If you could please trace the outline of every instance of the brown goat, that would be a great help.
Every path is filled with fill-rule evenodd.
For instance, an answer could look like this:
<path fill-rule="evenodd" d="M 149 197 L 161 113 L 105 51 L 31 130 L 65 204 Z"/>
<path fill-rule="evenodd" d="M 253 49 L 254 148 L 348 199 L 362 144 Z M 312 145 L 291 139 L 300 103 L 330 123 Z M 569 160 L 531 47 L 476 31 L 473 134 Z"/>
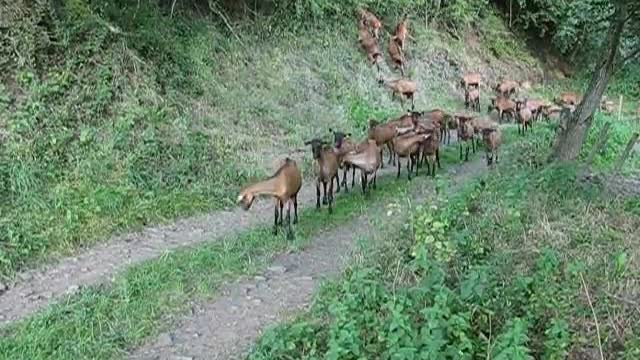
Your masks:
<path fill-rule="evenodd" d="M 469 142 L 471 142 L 471 147 L 475 153 L 474 133 L 474 129 L 471 123 L 473 117 L 462 115 L 455 114 L 458 121 L 458 132 L 457 130 L 459 146 L 460 154 L 461 161 L 463 157 L 462 143 L 464 142 L 466 148 L 465 161 L 468 161 L 469 149 Z"/>
<path fill-rule="evenodd" d="M 578 102 L 578 96 L 576 93 L 572 92 L 562 92 L 554 101 L 555 103 L 561 106 L 566 105 L 576 105 Z"/>
<path fill-rule="evenodd" d="M 333 196 L 334 193 L 333 184 L 334 179 L 339 187 L 338 166 L 339 168 L 338 156 L 331 147 L 326 147 L 327 143 L 319 139 L 313 139 L 304 143 L 307 145 L 311 145 L 314 160 L 313 169 L 316 176 L 316 208 L 320 210 L 320 183 L 323 187 L 323 192 L 322 203 L 328 206 L 329 213 L 332 213 Z M 327 193 L 327 183 L 329 186 L 329 190 Z"/>
<path fill-rule="evenodd" d="M 495 163 L 498 163 L 498 148 L 501 143 L 501 133 L 499 128 L 487 128 L 482 130 L 482 134 L 485 147 L 485 153 L 488 165 L 491 165 L 495 158 Z"/>
<path fill-rule="evenodd" d="M 375 39 L 379 39 L 379 32 L 382 27 L 382 24 L 378 18 L 372 13 L 362 8 L 358 8 L 357 11 L 359 18 L 364 21 L 367 26 L 369 26 L 373 36 Z"/>
<path fill-rule="evenodd" d="M 471 110 L 474 111 L 480 112 L 480 91 L 478 87 L 477 89 L 469 90 L 470 89 L 465 89 L 465 108 L 468 109 L 471 107 Z"/>
<path fill-rule="evenodd" d="M 407 21 L 406 16 L 395 26 L 394 36 L 397 40 L 399 46 L 403 53 L 404 53 L 405 49 L 405 45 L 406 39 L 409 36 L 407 26 Z"/>
<path fill-rule="evenodd" d="M 272 196 L 275 200 L 275 216 L 273 233 L 277 235 L 277 227 L 283 225 L 283 208 L 286 203 L 288 205 L 287 210 L 288 238 L 293 238 L 290 213 L 292 203 L 294 207 L 294 224 L 298 223 L 297 204 L 297 196 L 302 184 L 302 177 L 295 161 L 287 157 L 274 175 L 263 181 L 255 183 L 242 189 L 239 194 L 237 201 L 241 204 L 244 210 L 248 210 L 257 196 L 261 196 L 265 195 Z M 280 224 L 278 221 L 280 216 Z"/>
<path fill-rule="evenodd" d="M 435 176 L 436 164 L 439 169 L 441 168 L 439 156 L 440 134 L 441 134 L 440 129 L 435 123 L 434 126 L 428 127 L 424 127 L 420 130 L 426 134 L 431 135 L 421 143 L 421 159 L 419 163 L 420 164 L 426 163 L 427 167 L 427 174 L 433 177 Z"/>
<path fill-rule="evenodd" d="M 539 120 L 542 115 L 543 108 L 545 103 L 541 100 L 533 100 L 529 99 L 526 104 L 527 108 L 531 111 L 532 115 L 532 120 L 536 121 Z"/>
<path fill-rule="evenodd" d="M 490 112 L 494 109 L 498 111 L 500 121 L 502 122 L 504 120 L 504 116 L 507 115 L 512 119 L 514 118 L 516 109 L 516 104 L 511 100 L 507 98 L 503 97 L 499 97 L 495 98 L 491 98 L 491 103 L 488 107 L 488 112 Z"/>
<path fill-rule="evenodd" d="M 422 142 L 427 139 L 430 135 L 422 134 L 410 133 L 405 135 L 400 136 L 393 138 L 393 149 L 398 158 L 397 161 L 397 178 L 400 178 L 401 162 L 400 158 L 407 158 L 407 165 L 408 179 L 411 180 L 411 174 L 418 161 L 420 147 Z M 417 175 L 417 167 L 416 169 L 416 177 Z"/>
<path fill-rule="evenodd" d="M 527 101 L 526 97 L 523 101 L 519 100 L 516 103 L 516 110 L 518 126 L 518 134 L 524 135 L 527 129 L 527 128 L 531 128 L 532 124 L 532 114 L 531 110 L 527 107 Z"/>
<path fill-rule="evenodd" d="M 374 119 L 369 119 L 368 139 L 375 141 L 377 146 L 379 147 L 380 156 L 382 158 L 383 148 L 386 144 L 389 151 L 389 158 L 388 163 L 391 164 L 393 159 L 392 140 L 396 134 L 396 126 L 392 124 L 379 124 Z M 384 163 L 381 163 L 381 167 L 384 167 Z"/>
<path fill-rule="evenodd" d="M 355 168 L 343 162 L 343 159 L 346 154 L 357 150 L 357 144 L 353 143 L 349 138 L 351 135 L 351 133 L 346 133 L 339 131 L 334 131 L 331 129 L 328 130 L 334 135 L 334 151 L 338 157 L 339 166 L 343 171 L 343 178 L 341 182 L 341 185 L 344 186 L 345 192 L 348 192 L 347 179 L 348 170 L 352 169 L 352 188 L 355 183 Z M 340 182 L 337 188 L 338 188 L 337 192 L 340 192 Z"/>
<path fill-rule="evenodd" d="M 476 137 L 476 142 L 477 140 L 476 146 L 479 146 L 479 141 L 483 140 L 482 139 L 482 130 L 486 128 L 496 128 L 500 125 L 494 121 L 487 117 L 475 117 L 470 120 L 470 122 L 474 130 L 474 134 Z"/>
<path fill-rule="evenodd" d="M 437 128 L 439 128 L 440 134 L 437 138 L 441 140 L 444 143 L 450 144 L 450 140 L 451 136 L 450 130 L 457 129 L 457 124 L 454 118 L 448 113 L 440 109 L 436 108 L 429 111 L 424 112 L 416 113 L 419 120 L 424 121 L 437 122 Z"/>
<path fill-rule="evenodd" d="M 400 42 L 396 36 L 392 36 L 389 40 L 388 49 L 388 53 L 395 69 L 399 69 L 402 76 L 404 76 L 405 60 L 404 54 L 400 46 Z"/>
<path fill-rule="evenodd" d="M 366 54 L 367 58 L 370 63 L 375 65 L 378 72 L 380 72 L 380 67 L 379 62 L 382 60 L 383 56 L 378 46 L 376 39 L 375 39 L 370 36 L 360 41 L 360 43 L 362 48 Z"/>
<path fill-rule="evenodd" d="M 468 87 L 473 86 L 477 88 L 479 88 L 482 79 L 482 75 L 480 73 L 476 72 L 468 72 L 463 75 L 461 80 L 460 83 L 461 87 L 466 90 Z"/>
<path fill-rule="evenodd" d="M 403 109 L 404 107 L 404 98 L 411 99 L 412 105 L 411 111 L 415 109 L 415 100 L 414 96 L 417 91 L 417 84 L 413 81 L 405 79 L 390 80 L 380 79 L 379 83 L 392 90 L 392 99 L 395 99 L 395 96 L 399 96 L 401 100 Z"/>
<path fill-rule="evenodd" d="M 511 80 L 503 80 L 502 82 L 497 85 L 495 89 L 498 94 L 506 98 L 507 98 L 511 95 L 516 93 L 517 92 L 519 88 L 519 84 L 517 81 Z"/>
<path fill-rule="evenodd" d="M 557 120 L 563 108 L 559 106 L 550 104 L 542 106 L 542 114 L 545 120 L 553 119 Z"/>
<path fill-rule="evenodd" d="M 358 152 L 345 154 L 343 161 L 347 164 L 351 165 L 359 169 L 361 174 L 362 191 L 365 193 L 368 186 L 368 176 L 373 176 L 372 182 L 375 189 L 376 185 L 377 171 L 382 162 L 382 157 L 375 140 L 369 139 L 367 143 L 360 145 Z"/>

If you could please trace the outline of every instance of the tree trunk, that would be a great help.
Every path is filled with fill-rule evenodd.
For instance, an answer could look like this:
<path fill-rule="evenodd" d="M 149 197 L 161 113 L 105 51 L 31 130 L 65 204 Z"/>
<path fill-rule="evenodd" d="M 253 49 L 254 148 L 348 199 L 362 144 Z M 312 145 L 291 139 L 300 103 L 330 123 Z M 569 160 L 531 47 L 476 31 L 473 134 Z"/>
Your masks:
<path fill-rule="evenodd" d="M 589 86 L 582 100 L 574 112 L 565 122 L 557 136 L 556 142 L 550 158 L 551 161 L 573 161 L 578 157 L 587 134 L 591 126 L 595 110 L 599 108 L 601 98 L 608 84 L 610 76 L 613 71 L 622 33 L 627 19 L 626 12 L 626 4 L 623 2 L 615 2 L 615 11 L 610 24 L 607 47 L 604 56 L 593 75 Z"/>

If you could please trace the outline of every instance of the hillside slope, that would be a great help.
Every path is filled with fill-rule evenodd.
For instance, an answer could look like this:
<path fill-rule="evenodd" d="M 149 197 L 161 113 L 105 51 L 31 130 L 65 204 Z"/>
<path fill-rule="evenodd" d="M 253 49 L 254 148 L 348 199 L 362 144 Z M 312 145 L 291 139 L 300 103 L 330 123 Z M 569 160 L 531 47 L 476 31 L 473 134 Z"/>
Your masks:
<path fill-rule="evenodd" d="M 51 253 L 66 254 L 118 231 L 229 206 L 240 183 L 272 171 L 274 164 L 285 155 L 308 159 L 302 142 L 312 136 L 327 136 L 329 127 L 347 130 L 362 129 L 369 117 L 383 118 L 403 111 L 377 83 L 375 73 L 357 47 L 354 24 L 347 20 L 321 28 L 286 29 L 277 26 L 267 18 L 244 19 L 233 23 L 233 34 L 223 24 L 185 12 L 171 17 L 164 8 L 147 2 L 121 1 L 106 5 L 91 1 L 66 1 L 58 8 L 45 1 L 37 4 L 21 1 L 9 4 L 8 18 L 21 25 L 4 29 L 0 64 L 10 71 L 2 72 L 0 119 L 0 193 L 7 201 L 1 202 L 0 242 L 8 244 L 0 250 L 0 276 L 6 277 L 36 260 L 49 258 Z M 469 31 L 460 39 L 421 25 L 421 19 L 415 19 L 415 41 L 409 42 L 409 75 L 420 83 L 417 108 L 450 107 L 462 99 L 455 85 L 462 70 L 482 70 L 490 85 L 502 74 L 535 81 L 540 76 L 534 61 L 491 11 L 480 19 L 482 32 Z M 382 20 L 391 25 L 396 17 L 390 15 Z"/>

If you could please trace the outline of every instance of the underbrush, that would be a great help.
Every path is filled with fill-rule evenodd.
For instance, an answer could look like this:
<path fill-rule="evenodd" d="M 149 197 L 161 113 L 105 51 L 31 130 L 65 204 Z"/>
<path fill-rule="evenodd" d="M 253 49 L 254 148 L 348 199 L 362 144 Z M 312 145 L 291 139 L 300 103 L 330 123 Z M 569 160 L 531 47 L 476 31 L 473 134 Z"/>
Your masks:
<path fill-rule="evenodd" d="M 601 196 L 598 188 L 590 188 L 575 182 L 577 169 L 563 166 L 544 166 L 551 132 L 547 125 L 539 125 L 533 135 L 509 147 L 505 161 L 484 177 L 416 209 L 404 232 L 366 252 L 368 260 L 350 268 L 340 280 L 328 283 L 316 299 L 310 312 L 289 323 L 270 330 L 261 339 L 249 359 L 356 359 L 369 358 L 392 359 L 490 358 L 497 359 L 555 359 L 592 357 L 602 351 L 606 358 L 634 359 L 640 356 L 640 317 L 637 312 L 640 228 L 640 217 L 621 202 Z"/>
<path fill-rule="evenodd" d="M 608 134 L 608 139 L 604 147 L 598 152 L 593 161 L 592 166 L 603 171 L 611 171 L 617 160 L 624 150 L 634 133 L 640 132 L 640 123 L 635 119 L 626 119 L 618 122 L 616 115 L 610 115 L 602 113 L 597 113 L 580 156 L 583 160 L 586 159 L 599 139 L 600 132 L 607 122 L 610 123 Z M 640 169 L 640 152 L 634 150 L 625 162 L 622 173 L 627 175 L 632 174 L 637 174 Z"/>
<path fill-rule="evenodd" d="M 5 278 L 34 263 L 61 254 L 67 254 L 117 232 L 230 205 L 239 186 L 273 171 L 278 160 L 287 155 L 302 160 L 305 169 L 309 168 L 309 151 L 302 146 L 304 141 L 316 136 L 329 137 L 329 127 L 354 132 L 364 127 L 369 117 L 382 118 L 399 115 L 403 110 L 376 81 L 376 70 L 368 65 L 357 47 L 355 30 L 351 16 L 345 13 L 330 26 L 290 29 L 274 26 L 281 18 L 259 17 L 233 22 L 234 34 L 216 19 L 176 11 L 172 18 L 166 9 L 152 2 L 67 0 L 54 7 L 50 2 L 12 2 L 8 18 L 14 17 L 18 26 L 1 29 L 2 40 L 17 39 L 14 47 L 2 47 L 0 62 L 8 71 L 0 75 L 0 197 L 0 277 Z M 411 25 L 416 42 L 409 42 L 410 74 L 422 86 L 415 105 L 420 109 L 461 103 L 461 95 L 455 85 L 458 74 L 449 64 L 449 53 L 459 65 L 472 59 L 479 64 L 483 57 L 457 56 L 453 48 L 464 48 L 464 42 L 447 34 L 425 29 L 419 17 Z M 388 13 L 388 22 L 396 20 L 392 12 Z M 474 16 L 470 21 L 485 21 Z"/>

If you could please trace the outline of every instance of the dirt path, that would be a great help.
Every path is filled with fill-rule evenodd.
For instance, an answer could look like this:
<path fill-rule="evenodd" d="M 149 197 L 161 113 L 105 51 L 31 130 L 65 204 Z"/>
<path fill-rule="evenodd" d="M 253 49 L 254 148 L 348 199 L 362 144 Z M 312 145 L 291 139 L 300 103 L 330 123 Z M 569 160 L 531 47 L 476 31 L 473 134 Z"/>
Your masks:
<path fill-rule="evenodd" d="M 242 359 L 263 330 L 307 307 L 322 280 L 332 276 L 343 270 L 353 251 L 355 238 L 376 236 L 377 229 L 368 219 L 385 219 L 385 229 L 392 231 L 400 227 L 406 218 L 402 216 L 386 217 L 384 204 L 378 202 L 355 220 L 327 233 L 318 234 L 306 249 L 299 253 L 281 255 L 259 276 L 230 284 L 224 287 L 221 295 L 209 304 L 195 306 L 191 315 L 181 320 L 173 330 L 165 332 L 130 354 L 130 360 L 158 360 L 181 359 L 188 360 L 211 359 Z M 486 168 L 485 162 L 480 159 L 462 165 L 449 167 L 448 172 L 455 183 L 459 184 L 483 172 Z M 433 189 L 432 183 L 422 177 L 410 188 L 412 201 L 417 202 L 426 199 Z"/>
<path fill-rule="evenodd" d="M 9 285 L 4 291 L 0 288 L 0 327 L 25 317 L 66 296 L 75 292 L 81 287 L 93 285 L 111 280 L 117 272 L 124 270 L 130 266 L 159 256 L 166 252 L 185 246 L 193 246 L 203 242 L 220 239 L 235 232 L 248 229 L 261 224 L 269 224 L 272 220 L 272 203 L 268 201 L 258 201 L 248 213 L 238 208 L 230 210 L 217 211 L 207 215 L 180 220 L 172 224 L 150 227 L 142 231 L 114 237 L 105 243 L 99 244 L 75 256 L 65 258 L 53 264 L 18 274 L 14 283 Z M 301 208 L 313 207 L 315 203 L 315 186 L 306 182 L 299 193 L 299 201 Z M 386 165 L 379 175 L 388 176 L 395 173 L 395 168 Z M 450 143 L 455 146 L 455 132 Z M 449 166 L 445 163 L 445 169 Z"/>

